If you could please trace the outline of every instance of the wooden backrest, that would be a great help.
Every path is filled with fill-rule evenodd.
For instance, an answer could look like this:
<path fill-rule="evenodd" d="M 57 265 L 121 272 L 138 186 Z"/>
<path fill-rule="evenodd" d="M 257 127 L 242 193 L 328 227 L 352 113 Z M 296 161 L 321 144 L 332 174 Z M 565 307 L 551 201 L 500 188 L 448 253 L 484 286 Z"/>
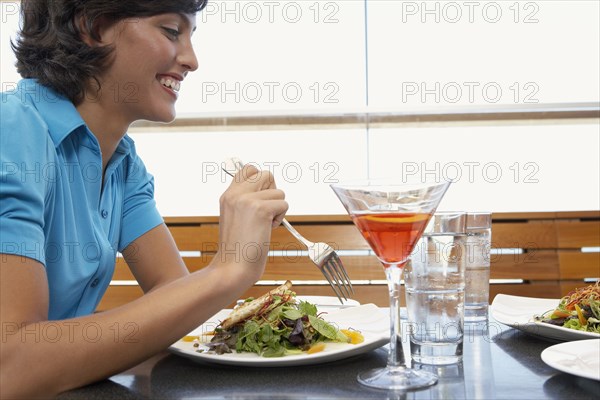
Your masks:
<path fill-rule="evenodd" d="M 584 212 L 530 213 L 505 213 L 493 215 L 491 269 L 491 299 L 498 293 L 502 293 L 536 297 L 558 298 L 575 287 L 585 285 L 584 278 L 600 278 L 600 254 L 597 250 L 600 245 L 600 211 Z M 383 306 L 388 304 L 385 276 L 378 260 L 368 252 L 369 247 L 347 216 L 289 216 L 289 220 L 295 228 L 312 241 L 323 241 L 340 251 L 342 260 L 355 288 L 355 298 L 362 303 L 371 302 Z M 305 249 L 282 226 L 273 231 L 268 262 L 262 278 L 245 296 L 256 296 L 289 279 L 294 283 L 295 290 L 302 295 L 334 295 L 321 273 L 303 253 Z M 218 221 L 216 217 L 188 217 L 182 218 L 166 218 L 167 223 L 190 271 L 195 271 L 206 266 L 214 256 L 217 248 Z M 141 292 L 123 259 L 119 257 L 111 286 L 101 304 L 99 309 L 108 309 L 141 296 Z M 589 253 L 584 248 L 597 248 Z M 248 248 L 248 255 L 254 249 Z M 245 250 L 241 248 L 241 257 Z"/>

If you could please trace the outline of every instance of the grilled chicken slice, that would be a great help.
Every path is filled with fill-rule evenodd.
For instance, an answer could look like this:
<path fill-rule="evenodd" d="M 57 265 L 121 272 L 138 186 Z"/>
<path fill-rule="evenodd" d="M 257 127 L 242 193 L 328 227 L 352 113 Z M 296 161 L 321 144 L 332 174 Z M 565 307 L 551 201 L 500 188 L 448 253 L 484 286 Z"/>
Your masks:
<path fill-rule="evenodd" d="M 220 325 L 222 329 L 227 329 L 232 326 L 244 321 L 254 316 L 267 304 L 271 301 L 273 295 L 282 295 L 286 291 L 291 289 L 292 285 L 291 281 L 288 280 L 281 286 L 268 292 L 260 297 L 245 303 L 234 309 L 226 319 L 222 321 Z"/>

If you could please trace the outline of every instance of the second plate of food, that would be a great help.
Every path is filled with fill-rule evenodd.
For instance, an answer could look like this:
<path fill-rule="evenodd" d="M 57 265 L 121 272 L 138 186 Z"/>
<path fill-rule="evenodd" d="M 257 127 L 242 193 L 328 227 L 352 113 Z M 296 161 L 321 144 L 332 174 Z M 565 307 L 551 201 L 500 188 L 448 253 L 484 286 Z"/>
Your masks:
<path fill-rule="evenodd" d="M 497 321 L 505 325 L 518 329 L 531 335 L 554 341 L 568 341 L 600 338 L 600 334 L 596 333 L 577 330 L 554 325 L 543 322 L 536 321 L 535 317 L 555 308 L 559 302 L 559 299 L 550 299 L 536 298 L 498 294 L 494 299 L 491 305 L 491 315 Z"/>

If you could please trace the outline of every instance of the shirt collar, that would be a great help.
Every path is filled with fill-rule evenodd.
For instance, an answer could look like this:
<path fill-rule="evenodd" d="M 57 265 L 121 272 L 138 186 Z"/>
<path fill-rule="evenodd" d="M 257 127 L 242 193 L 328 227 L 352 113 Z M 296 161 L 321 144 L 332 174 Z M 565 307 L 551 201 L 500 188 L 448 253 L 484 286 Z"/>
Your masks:
<path fill-rule="evenodd" d="M 116 153 L 120 153 L 126 155 L 128 155 L 131 151 L 132 146 L 134 145 L 134 141 L 127 135 L 125 135 L 121 141 L 119 143 L 116 150 L 115 151 Z"/>
<path fill-rule="evenodd" d="M 27 95 L 29 99 L 35 106 L 48 126 L 50 135 L 56 147 L 72 132 L 78 128 L 86 124 L 72 102 L 52 89 L 40 84 L 34 79 L 23 79 L 18 84 L 18 89 L 23 96 Z"/>
<path fill-rule="evenodd" d="M 56 147 L 70 134 L 84 125 L 89 133 L 89 129 L 72 102 L 52 89 L 40 84 L 34 79 L 22 79 L 18 84 L 18 89 L 22 95 L 27 95 L 38 111 L 41 115 L 48 126 L 50 135 Z M 133 140 L 126 134 L 117 147 L 116 152 L 125 155 L 129 154 L 133 145 Z"/>

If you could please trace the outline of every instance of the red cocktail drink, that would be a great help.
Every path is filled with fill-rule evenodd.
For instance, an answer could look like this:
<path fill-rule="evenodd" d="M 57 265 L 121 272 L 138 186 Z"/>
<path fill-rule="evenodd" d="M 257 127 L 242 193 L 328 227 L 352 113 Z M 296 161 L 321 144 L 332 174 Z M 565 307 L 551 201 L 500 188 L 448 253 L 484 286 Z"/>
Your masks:
<path fill-rule="evenodd" d="M 401 267 L 405 264 L 411 253 L 416 243 L 421 236 L 432 214 L 428 213 L 376 213 L 372 214 L 357 214 L 351 215 L 353 221 L 378 257 L 384 264 L 387 268 L 387 264 L 396 264 Z"/>
<path fill-rule="evenodd" d="M 385 181 L 364 181 L 335 184 L 331 186 L 351 217 L 354 223 L 384 266 L 388 286 L 390 302 L 390 341 L 387 366 L 359 373 L 358 381 L 366 386 L 383 389 L 408 390 L 426 387 L 437 383 L 437 376 L 431 372 L 406 368 L 402 345 L 401 327 L 399 314 L 402 273 L 415 245 L 421 236 L 449 185 L 449 182 L 417 183 L 411 184 Z"/>

